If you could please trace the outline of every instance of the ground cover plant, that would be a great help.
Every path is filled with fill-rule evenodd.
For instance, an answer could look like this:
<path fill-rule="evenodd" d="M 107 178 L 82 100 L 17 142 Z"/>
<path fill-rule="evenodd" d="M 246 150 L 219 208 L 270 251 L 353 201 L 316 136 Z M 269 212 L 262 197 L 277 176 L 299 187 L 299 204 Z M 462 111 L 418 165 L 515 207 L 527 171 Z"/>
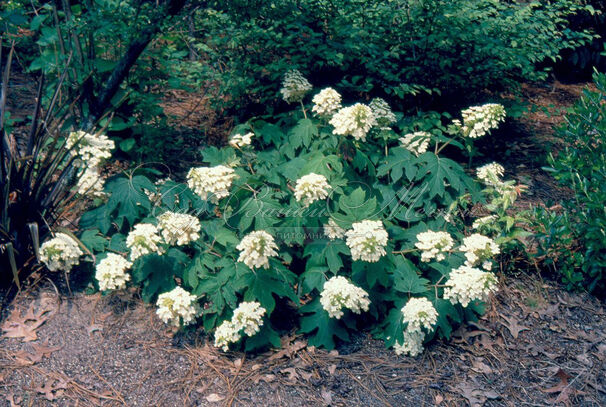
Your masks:
<path fill-rule="evenodd" d="M 298 71 L 289 71 L 283 79 L 282 98 L 301 108 L 283 116 L 276 122 L 255 119 L 237 127 L 226 148 L 205 148 L 202 159 L 208 165 L 189 169 L 185 184 L 164 178 L 152 169 L 140 168 L 108 180 L 104 190 L 108 201 L 82 215 L 80 240 L 93 255 L 97 287 L 104 292 L 124 288 L 131 282 L 141 286 L 143 300 L 156 302 L 159 318 L 178 327 L 199 321 L 206 331 L 214 334 L 215 345 L 225 350 L 239 348 L 254 350 L 280 345 L 280 334 L 294 328 L 309 336 L 309 344 L 330 349 L 359 329 L 369 329 L 397 352 L 416 356 L 433 336 L 450 337 L 453 327 L 484 312 L 483 301 L 497 288 L 493 257 L 501 252 L 494 239 L 466 228 L 458 213 L 461 202 L 481 202 L 484 198 L 480 185 L 467 175 L 458 163 L 439 154 L 448 145 L 468 151 L 472 140 L 486 135 L 506 117 L 502 105 L 488 104 L 463 110 L 460 118 L 433 128 L 430 122 L 401 129 L 388 104 L 382 98 L 343 107 L 340 94 L 330 87 L 317 92 L 308 104 L 311 85 Z M 497 163 L 478 168 L 478 179 L 505 197 L 514 193 L 511 183 L 503 182 Z M 45 242 L 50 258 L 70 260 L 68 252 L 59 250 L 58 241 Z"/>

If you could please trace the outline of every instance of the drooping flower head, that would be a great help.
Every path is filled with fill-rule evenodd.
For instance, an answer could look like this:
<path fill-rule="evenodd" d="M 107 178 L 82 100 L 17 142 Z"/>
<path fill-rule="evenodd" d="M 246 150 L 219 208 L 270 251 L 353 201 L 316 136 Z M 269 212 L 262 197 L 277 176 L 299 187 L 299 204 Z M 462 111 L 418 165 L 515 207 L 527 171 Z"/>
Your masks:
<path fill-rule="evenodd" d="M 422 353 L 424 349 L 423 346 L 423 342 L 426 335 L 421 331 L 411 331 L 405 330 L 403 334 L 404 339 L 403 343 L 396 343 L 394 346 L 394 350 L 397 355 L 408 355 L 412 357 L 415 357 Z"/>
<path fill-rule="evenodd" d="M 306 78 L 296 69 L 287 72 L 284 76 L 282 87 L 280 91 L 284 99 L 288 103 L 294 103 L 302 101 L 305 96 L 312 88 L 312 86 Z"/>
<path fill-rule="evenodd" d="M 328 280 L 324 285 L 320 298 L 321 305 L 331 318 L 340 319 L 344 314 L 343 310 L 347 309 L 359 315 L 363 311 L 368 311 L 370 302 L 367 292 L 348 281 L 345 277 L 339 276 L 335 276 Z"/>
<path fill-rule="evenodd" d="M 501 183 L 501 177 L 504 173 L 504 168 L 500 164 L 493 162 L 477 168 L 477 177 L 486 184 L 494 186 Z"/>
<path fill-rule="evenodd" d="M 57 233 L 55 237 L 44 242 L 40 248 L 40 259 L 47 267 L 51 271 L 57 271 L 59 270 L 69 272 L 75 265 L 79 264 L 79 259 L 83 254 L 83 253 L 78 244 L 72 237 L 64 233 Z"/>
<path fill-rule="evenodd" d="M 473 106 L 462 111 L 463 123 L 455 122 L 455 124 L 460 126 L 463 136 L 473 139 L 481 137 L 490 132 L 490 130 L 497 128 L 499 124 L 504 121 L 506 114 L 504 107 L 499 104 L 491 104 L 493 103 L 480 106 Z"/>
<path fill-rule="evenodd" d="M 119 289 L 124 289 L 126 286 L 126 282 L 130 280 L 130 275 L 126 272 L 133 264 L 127 260 L 123 256 L 113 253 L 108 253 L 104 259 L 100 261 L 96 268 L 95 278 L 98 282 L 100 291 L 103 291 Z"/>
<path fill-rule="evenodd" d="M 220 199 L 229 195 L 229 189 L 234 179 L 237 177 L 232 168 L 223 165 L 208 167 L 191 168 L 187 175 L 187 186 L 204 200 L 207 200 L 210 196 L 210 201 L 216 204 Z"/>
<path fill-rule="evenodd" d="M 486 226 L 488 226 L 494 223 L 498 218 L 496 215 L 490 215 L 475 219 L 472 225 L 473 229 L 480 229 Z"/>
<path fill-rule="evenodd" d="M 445 284 L 444 298 L 449 300 L 454 304 L 460 303 L 465 308 L 470 302 L 478 300 L 482 301 L 486 300 L 489 295 L 497 289 L 497 278 L 493 273 L 480 270 L 480 269 L 471 267 L 467 265 L 463 265 L 458 268 L 451 271 L 449 279 Z"/>
<path fill-rule="evenodd" d="M 199 219 L 191 215 L 167 211 L 158 217 L 158 229 L 159 229 L 163 239 L 168 245 L 185 245 L 195 240 L 199 239 L 201 227 Z"/>
<path fill-rule="evenodd" d="M 101 176 L 98 168 L 94 167 L 88 167 L 79 171 L 79 175 L 78 173 L 77 191 L 80 195 L 87 196 L 95 198 L 102 198 L 106 196 L 103 190 L 105 182 L 105 179 Z"/>
<path fill-rule="evenodd" d="M 473 266 L 491 259 L 495 255 L 500 253 L 499 246 L 490 238 L 477 233 L 475 233 L 463 239 L 463 245 L 458 249 L 466 255 L 466 265 Z"/>
<path fill-rule="evenodd" d="M 312 100 L 314 104 L 311 110 L 318 115 L 327 117 L 333 114 L 341 108 L 341 96 L 338 92 L 333 89 L 329 87 L 324 89 L 314 96 Z"/>
<path fill-rule="evenodd" d="M 381 221 L 364 220 L 364 221 L 352 224 L 352 229 L 346 232 L 346 243 L 351 252 L 353 260 L 361 260 L 369 262 L 377 262 L 382 256 L 386 254 L 385 247 L 388 241 L 388 235 Z"/>
<path fill-rule="evenodd" d="M 444 252 L 445 253 L 452 249 L 454 242 L 449 233 L 444 232 L 427 231 L 420 233 L 416 236 L 418 241 L 414 246 L 422 251 L 421 258 L 422 262 L 427 262 L 434 258 L 439 262 L 445 258 Z"/>
<path fill-rule="evenodd" d="M 403 316 L 404 322 L 408 323 L 407 330 L 411 332 L 415 331 L 419 331 L 424 327 L 430 333 L 437 322 L 438 314 L 432 303 L 426 298 L 422 297 L 420 298 L 410 298 L 406 304 L 401 310 Z"/>
<path fill-rule="evenodd" d="M 126 244 L 130 251 L 130 259 L 133 261 L 140 257 L 148 254 L 155 253 L 160 255 L 164 253 L 164 249 L 160 244 L 162 243 L 162 239 L 156 226 L 149 223 L 141 223 L 135 225 L 133 230 L 127 235 Z"/>
<path fill-rule="evenodd" d="M 215 331 L 215 341 L 214 345 L 221 348 L 225 351 L 229 350 L 229 345 L 240 340 L 243 333 L 248 336 L 252 336 L 259 332 L 260 328 L 263 324 L 263 317 L 267 311 L 257 302 L 242 302 L 236 309 L 231 319 L 223 322 Z"/>
<path fill-rule="evenodd" d="M 384 99 L 380 98 L 375 98 L 370 102 L 369 106 L 375 118 L 378 125 L 383 128 L 388 128 L 394 124 L 397 120 L 395 115 L 392 111 L 390 106 Z"/>
<path fill-rule="evenodd" d="M 421 131 L 407 134 L 403 137 L 399 139 L 402 146 L 411 152 L 416 156 L 418 156 L 426 152 L 428 148 L 431 136 L 430 133 Z"/>
<path fill-rule="evenodd" d="M 160 294 L 156 303 L 158 308 L 156 312 L 160 319 L 165 323 L 171 323 L 175 326 L 179 326 L 182 320 L 183 325 L 187 325 L 193 322 L 197 312 L 196 301 L 196 297 L 179 286 L 170 291 Z"/>
<path fill-rule="evenodd" d="M 327 221 L 329 222 L 323 226 L 324 233 L 330 240 L 339 239 L 343 238 L 345 236 L 346 230 L 342 228 L 331 218 Z"/>
<path fill-rule="evenodd" d="M 306 207 L 316 201 L 326 199 L 331 188 L 325 176 L 312 173 L 309 174 L 297 179 L 294 193 L 297 201 L 303 201 L 303 206 Z"/>
<path fill-rule="evenodd" d="M 250 269 L 259 268 L 269 268 L 269 258 L 277 255 L 277 246 L 272 235 L 264 231 L 255 231 L 246 235 L 238 245 L 236 248 L 240 251 L 238 261 L 245 263 Z"/>
<path fill-rule="evenodd" d="M 341 108 L 330 120 L 330 124 L 334 127 L 333 133 L 338 135 L 351 136 L 360 141 L 366 141 L 366 136 L 370 129 L 377 124 L 375 117 L 370 107 L 359 103 L 349 107 Z"/>
<path fill-rule="evenodd" d="M 73 150 L 74 154 L 78 156 L 79 161 L 75 162 L 82 167 L 96 167 L 100 165 L 102 161 L 111 157 L 111 152 L 115 147 L 115 143 L 104 135 L 96 135 L 87 133 L 83 131 L 71 132 L 66 141 L 66 147 Z"/>
<path fill-rule="evenodd" d="M 240 148 L 250 145 L 252 141 L 252 137 L 255 135 L 251 132 L 249 132 L 243 135 L 239 134 L 237 134 L 233 135 L 229 140 L 229 145 L 233 147 Z"/>

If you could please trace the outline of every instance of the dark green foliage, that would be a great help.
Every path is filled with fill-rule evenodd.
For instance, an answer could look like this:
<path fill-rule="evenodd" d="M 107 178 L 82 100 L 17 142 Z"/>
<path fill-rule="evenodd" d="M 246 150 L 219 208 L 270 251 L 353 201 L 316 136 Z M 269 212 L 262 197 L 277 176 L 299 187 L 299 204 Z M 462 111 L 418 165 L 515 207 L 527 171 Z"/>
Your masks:
<path fill-rule="evenodd" d="M 441 95 L 445 99 L 465 103 L 485 89 L 499 90 L 524 81 L 546 79 L 548 70 L 538 66 L 546 61 L 556 61 L 561 50 L 578 46 L 591 37 L 586 33 L 569 29 L 566 17 L 584 10 L 581 0 L 562 0 L 551 2 L 509 2 L 493 0 L 355 1 L 306 0 L 302 1 L 281 0 L 272 2 L 258 1 L 211 2 L 212 7 L 198 10 L 195 19 L 196 35 L 191 39 L 203 62 L 189 66 L 193 80 L 216 82 L 224 96 L 220 104 L 239 116 L 247 116 L 246 106 L 257 112 L 267 112 L 267 106 L 274 106 L 283 73 L 293 67 L 300 69 L 315 86 L 335 85 L 340 91 L 355 99 L 367 94 L 386 96 L 400 109 L 409 108 L 415 95 Z"/>
<path fill-rule="evenodd" d="M 549 156 L 548 160 L 551 167 L 546 169 L 565 187 L 572 189 L 574 195 L 571 199 L 560 202 L 563 208 L 561 212 L 538 208 L 536 212 L 536 224 L 538 228 L 539 256 L 558 274 L 569 288 L 583 289 L 604 295 L 606 286 L 606 98 L 606 75 L 595 72 L 594 79 L 597 91 L 584 90 L 583 95 L 567 115 L 565 125 L 556 132 L 566 143 L 565 149 Z"/>

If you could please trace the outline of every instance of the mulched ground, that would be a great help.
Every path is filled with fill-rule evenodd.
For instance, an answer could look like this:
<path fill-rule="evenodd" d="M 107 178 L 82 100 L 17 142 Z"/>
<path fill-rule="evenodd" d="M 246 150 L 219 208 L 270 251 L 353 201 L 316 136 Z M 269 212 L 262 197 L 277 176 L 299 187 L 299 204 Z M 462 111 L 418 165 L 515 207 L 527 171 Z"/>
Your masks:
<path fill-rule="evenodd" d="M 399 357 L 368 335 L 360 334 L 355 341 L 332 352 L 306 348 L 304 338 L 294 336 L 284 338 L 284 349 L 250 358 L 240 353 L 223 354 L 207 343 L 201 332 L 174 333 L 156 318 L 153 307 L 144 305 L 133 292 L 108 296 L 76 294 L 72 297 L 58 295 L 54 285 L 45 282 L 30 292 L 18 296 L 4 325 L 15 338 L 0 338 L 0 405 L 15 406 L 120 406 L 221 406 L 292 406 L 329 405 L 338 406 L 465 405 L 572 405 L 595 406 L 606 405 L 606 313 L 604 305 L 591 296 L 571 294 L 534 276 L 521 275 L 515 278 L 506 278 L 483 319 L 456 330 L 452 342 L 435 342 L 418 358 Z"/>
<path fill-rule="evenodd" d="M 285 337 L 283 349 L 253 357 L 237 353 L 223 354 L 207 343 L 202 331 L 173 332 L 156 318 L 153 307 L 142 304 L 135 291 L 103 297 L 99 295 L 69 294 L 60 277 L 41 280 L 16 297 L 11 306 L 0 313 L 0 323 L 5 329 L 0 342 L 0 406 L 206 406 L 234 405 L 241 406 L 298 406 L 321 405 L 345 406 L 460 405 L 515 406 L 571 405 L 594 406 L 606 405 L 606 315 L 604 305 L 591 296 L 566 292 L 555 283 L 542 280 L 539 276 L 522 273 L 516 276 L 501 276 L 501 289 L 491 303 L 488 312 L 480 321 L 461 327 L 448 342 L 436 341 L 418 358 L 399 357 L 366 334 L 360 334 L 353 342 L 331 352 L 306 347 L 303 337 Z M 541 158 L 559 143 L 553 137 L 553 126 L 562 121 L 562 109 L 570 105 L 579 95 L 582 85 L 564 85 L 557 82 L 549 87 L 524 87 L 523 94 L 532 103 L 543 108 L 508 124 L 502 138 L 484 147 L 485 159 L 499 161 L 505 165 L 508 177 L 529 185 L 529 193 L 518 203 L 523 208 L 566 196 L 567 192 L 558 187 L 541 169 Z M 177 115 L 187 111 L 187 121 L 197 125 L 204 120 L 199 101 L 176 95 L 165 104 Z"/>

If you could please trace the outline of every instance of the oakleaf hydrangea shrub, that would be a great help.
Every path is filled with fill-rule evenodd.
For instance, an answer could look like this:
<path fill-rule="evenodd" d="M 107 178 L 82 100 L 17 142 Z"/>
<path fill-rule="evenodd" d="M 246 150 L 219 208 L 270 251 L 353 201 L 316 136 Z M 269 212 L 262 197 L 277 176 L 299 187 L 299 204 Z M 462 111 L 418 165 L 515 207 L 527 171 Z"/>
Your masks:
<path fill-rule="evenodd" d="M 446 145 L 465 147 L 455 139 L 468 136 L 451 125 L 425 129 L 414 126 L 397 127 L 397 118 L 385 101 L 346 104 L 335 89 L 313 90 L 304 77 L 289 72 L 280 95 L 302 107 L 274 122 L 256 119 L 236 127 L 226 148 L 207 147 L 202 153 L 203 165 L 191 169 L 183 182 L 167 179 L 155 182 L 142 169 L 114 177 L 106 182 L 107 202 L 81 216 L 82 242 L 96 254 L 99 289 L 105 292 L 131 284 L 140 286 L 143 300 L 156 304 L 159 317 L 168 324 L 183 326 L 198 323 L 222 350 L 252 350 L 280 345 L 284 315 L 291 315 L 298 331 L 307 335 L 309 345 L 334 348 L 339 341 L 347 341 L 354 332 L 368 328 L 399 354 L 417 355 L 423 351 L 424 344 L 436 336 L 449 338 L 454 326 L 483 313 L 484 303 L 497 288 L 497 278 L 491 269 L 500 246 L 491 238 L 478 233 L 467 236 L 451 209 L 463 196 L 475 203 L 484 199 L 480 187 L 458 163 L 437 153 Z M 407 134 L 419 135 L 425 148 L 401 144 Z M 484 131 L 499 123 L 490 121 Z"/>

